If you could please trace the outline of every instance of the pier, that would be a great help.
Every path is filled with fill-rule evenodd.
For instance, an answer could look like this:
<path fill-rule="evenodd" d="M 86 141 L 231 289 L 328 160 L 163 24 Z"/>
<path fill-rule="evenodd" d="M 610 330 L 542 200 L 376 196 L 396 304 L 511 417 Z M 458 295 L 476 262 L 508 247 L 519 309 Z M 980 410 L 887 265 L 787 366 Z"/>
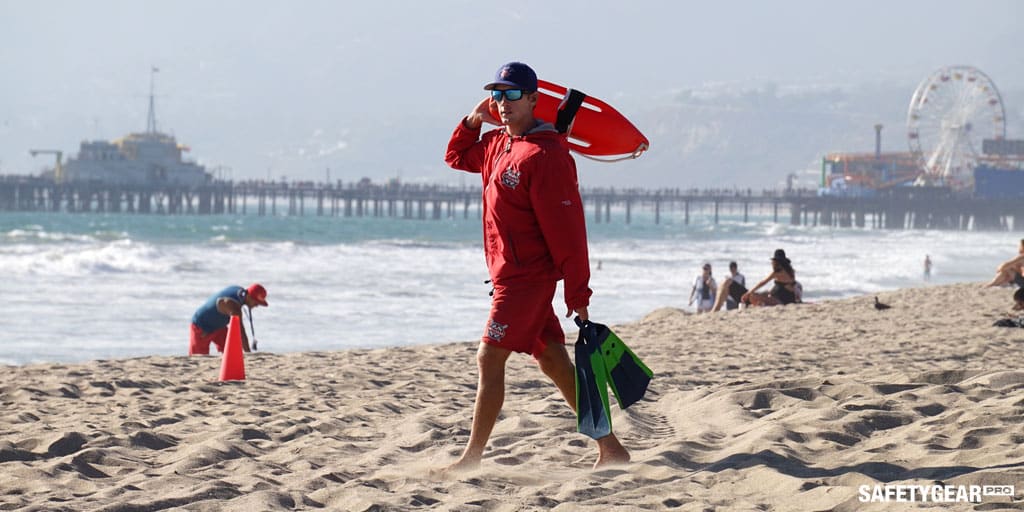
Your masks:
<path fill-rule="evenodd" d="M 390 217 L 421 220 L 481 216 L 480 188 L 406 184 L 341 183 L 226 181 L 190 188 L 154 186 L 121 186 L 90 183 L 57 184 L 42 178 L 19 176 L 0 176 L 0 212 L 86 212 L 165 215 L 222 215 L 368 217 Z M 1024 230 L 1024 202 L 1009 199 L 995 200 L 952 195 L 947 189 L 900 187 L 883 196 L 869 198 L 818 196 L 813 190 L 764 191 L 588 188 L 581 191 L 589 223 L 633 222 L 637 212 L 646 212 L 658 224 L 666 214 L 681 215 L 685 225 L 700 217 L 717 224 L 725 217 L 744 221 L 771 218 L 773 222 L 794 225 L 845 228 L 975 230 Z"/>

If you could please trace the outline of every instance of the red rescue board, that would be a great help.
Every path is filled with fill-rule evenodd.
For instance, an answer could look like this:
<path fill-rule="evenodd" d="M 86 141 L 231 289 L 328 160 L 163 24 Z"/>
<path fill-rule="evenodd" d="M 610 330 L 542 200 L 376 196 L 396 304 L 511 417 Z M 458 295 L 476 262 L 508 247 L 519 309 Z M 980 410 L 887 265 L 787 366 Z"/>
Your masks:
<path fill-rule="evenodd" d="M 602 100 L 586 95 L 566 133 L 569 148 L 585 156 L 638 158 L 649 147 L 649 141 L 627 118 Z M 569 88 L 538 79 L 538 101 L 534 111 L 535 118 L 554 123 L 569 93 Z M 493 117 L 500 120 L 496 104 L 491 101 L 490 112 Z"/>

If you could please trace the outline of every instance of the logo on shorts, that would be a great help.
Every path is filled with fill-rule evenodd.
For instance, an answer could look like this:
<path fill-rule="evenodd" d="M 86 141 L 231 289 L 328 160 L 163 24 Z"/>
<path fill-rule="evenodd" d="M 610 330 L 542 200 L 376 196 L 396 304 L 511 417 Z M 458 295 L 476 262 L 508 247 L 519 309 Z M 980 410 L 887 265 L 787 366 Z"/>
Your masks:
<path fill-rule="evenodd" d="M 520 181 L 520 172 L 512 167 L 510 167 L 504 171 L 501 176 L 501 180 L 504 185 L 510 188 L 515 189 Z"/>
<path fill-rule="evenodd" d="M 502 324 L 497 322 L 493 320 L 490 320 L 487 327 L 487 337 L 499 343 L 505 335 L 508 324 Z"/>

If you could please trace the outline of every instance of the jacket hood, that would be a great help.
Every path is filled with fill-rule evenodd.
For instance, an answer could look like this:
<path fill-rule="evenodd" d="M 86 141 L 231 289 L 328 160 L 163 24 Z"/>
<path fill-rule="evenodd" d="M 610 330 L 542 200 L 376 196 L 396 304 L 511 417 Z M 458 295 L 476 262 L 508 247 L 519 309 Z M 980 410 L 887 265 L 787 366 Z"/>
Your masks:
<path fill-rule="evenodd" d="M 524 137 L 540 135 L 559 135 L 553 123 L 547 122 L 540 119 L 536 119 L 536 125 L 532 128 L 522 135 L 510 135 L 513 137 Z M 509 136 L 507 126 L 502 125 L 496 129 L 505 135 Z"/>
<path fill-rule="evenodd" d="M 532 129 L 527 132 L 527 135 L 540 133 L 547 132 L 558 133 L 553 123 L 548 122 L 540 120 L 538 120 L 538 124 Z"/>

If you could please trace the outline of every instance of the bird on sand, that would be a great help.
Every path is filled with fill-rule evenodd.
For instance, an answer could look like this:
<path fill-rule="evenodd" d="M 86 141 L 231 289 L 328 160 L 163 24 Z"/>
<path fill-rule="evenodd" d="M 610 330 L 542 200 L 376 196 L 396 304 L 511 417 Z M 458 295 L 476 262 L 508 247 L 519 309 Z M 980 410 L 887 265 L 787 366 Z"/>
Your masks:
<path fill-rule="evenodd" d="M 875 296 L 874 301 L 874 308 L 877 310 L 884 310 L 889 309 L 892 307 L 891 306 L 880 302 L 877 296 Z"/>

